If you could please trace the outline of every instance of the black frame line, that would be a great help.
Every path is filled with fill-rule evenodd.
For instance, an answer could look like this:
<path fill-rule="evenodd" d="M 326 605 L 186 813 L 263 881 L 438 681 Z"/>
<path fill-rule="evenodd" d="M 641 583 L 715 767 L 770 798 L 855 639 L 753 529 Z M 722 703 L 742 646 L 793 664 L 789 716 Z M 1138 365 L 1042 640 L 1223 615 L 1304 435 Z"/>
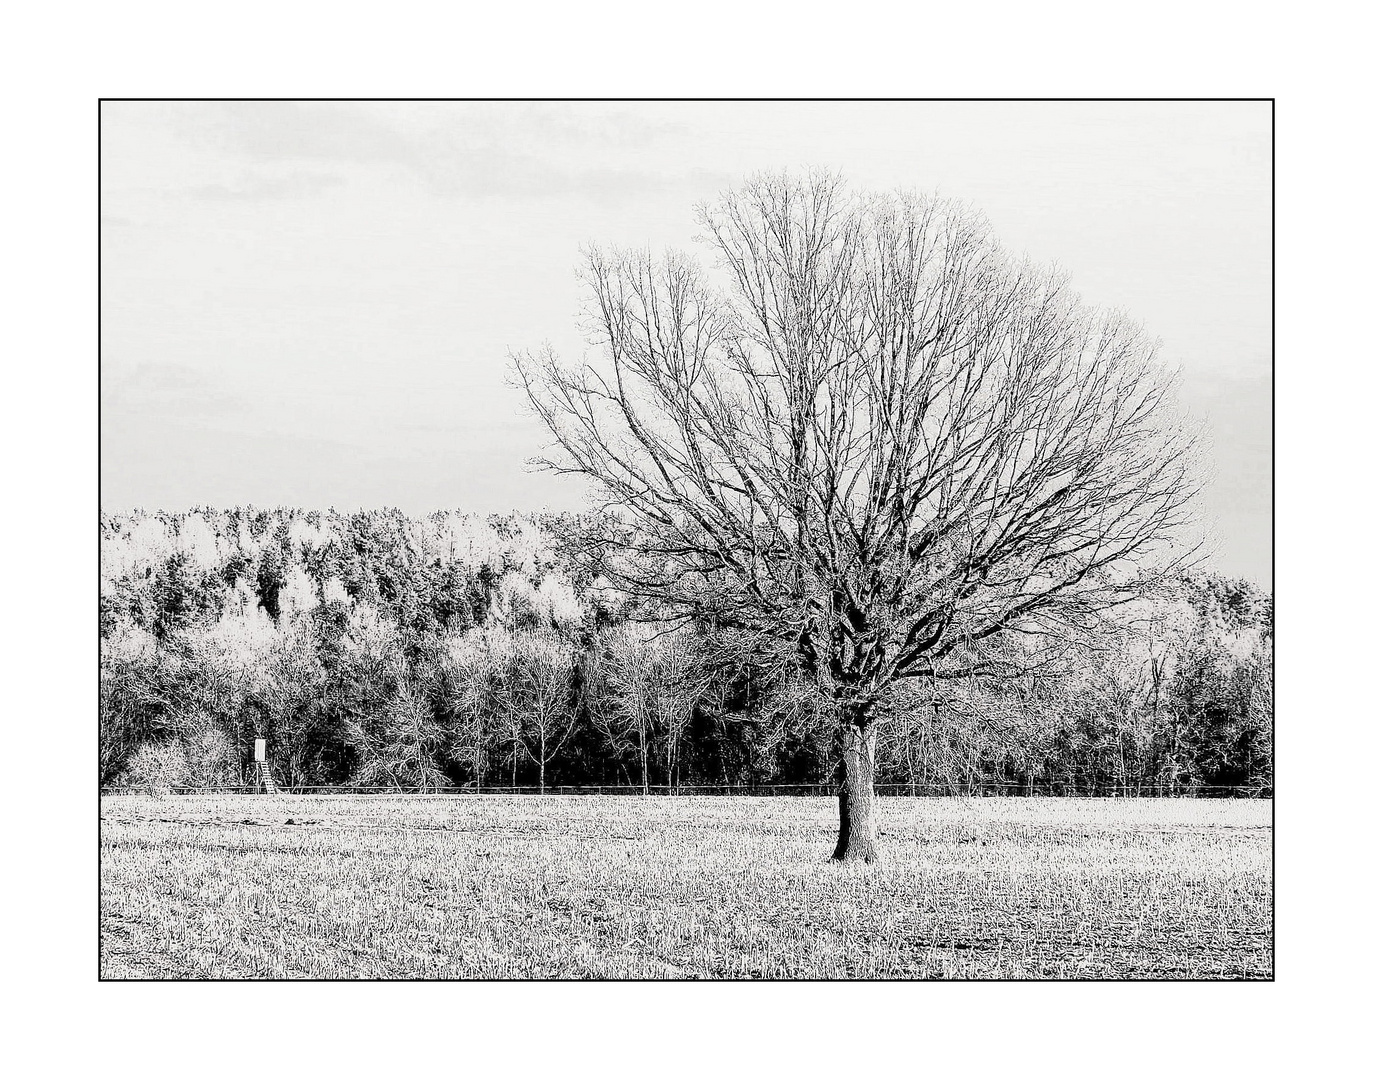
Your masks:
<path fill-rule="evenodd" d="M 896 103 L 1270 103 L 1270 377 L 1274 388 L 1270 402 L 1270 438 L 1276 456 L 1276 235 L 1277 223 L 1276 98 L 1263 96 L 1206 97 L 954 97 L 950 98 L 832 97 L 482 97 L 476 98 L 402 97 L 109 97 L 97 98 L 97 494 L 99 500 L 103 445 L 103 402 L 100 392 L 102 370 L 101 319 L 103 288 L 99 210 L 103 190 L 101 106 L 106 102 L 177 103 L 181 102 L 404 103 L 730 103 L 753 104 L 796 103 L 835 104 Z M 1274 509 L 1270 526 L 1270 546 L 1273 555 L 1274 649 L 1273 793 L 1270 800 L 1271 858 L 1270 904 L 1273 914 L 1273 968 L 1268 978 L 1170 979 L 1159 977 L 1129 978 L 1090 977 L 1082 979 L 976 978 L 949 980 L 960 983 L 1178 983 L 1276 982 L 1278 949 L 1276 889 L 1277 865 L 1277 831 L 1276 827 L 1278 755 L 1277 654 L 1276 466 L 1270 472 L 1270 502 Z M 245 979 L 218 977 L 141 977 L 129 979 L 106 978 L 101 974 L 100 961 L 103 950 L 103 905 L 100 887 L 100 862 L 103 833 L 100 810 L 98 750 L 96 810 L 97 822 L 97 982 L 352 983 L 555 983 L 567 981 L 553 978 L 478 978 L 459 980 L 428 978 L 389 978 L 327 979 L 322 977 Z M 765 979 L 699 979 L 705 985 L 724 982 L 765 983 L 819 982 L 852 984 L 946 981 L 914 979 Z M 611 981 L 629 983 L 674 983 L 682 980 L 628 977 Z M 97 504 L 96 578 L 98 603 L 100 579 L 99 512 Z M 97 618 L 96 682 L 98 703 L 100 640 Z"/>

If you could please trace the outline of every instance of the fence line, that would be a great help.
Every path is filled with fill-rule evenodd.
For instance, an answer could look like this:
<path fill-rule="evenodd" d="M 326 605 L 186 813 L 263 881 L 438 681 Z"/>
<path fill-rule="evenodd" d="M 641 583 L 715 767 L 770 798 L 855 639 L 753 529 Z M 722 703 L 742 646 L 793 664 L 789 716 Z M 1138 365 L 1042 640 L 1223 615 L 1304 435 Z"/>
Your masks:
<path fill-rule="evenodd" d="M 876 794 L 894 797 L 1006 797 L 1029 798 L 1058 797 L 1085 798 L 1272 798 L 1273 788 L 1267 785 L 1126 785 L 1102 786 L 1037 785 L 1033 792 L 1015 782 L 985 782 L 969 785 L 889 783 L 875 785 Z M 476 795 L 644 795 L 643 785 L 603 785 L 547 786 L 542 792 L 537 786 L 489 787 L 456 786 L 440 789 L 405 788 L 396 786 L 298 785 L 278 784 L 279 794 L 369 795 L 452 797 Z M 838 787 L 832 783 L 804 783 L 800 784 L 740 784 L 648 785 L 648 795 L 716 796 L 743 795 L 758 796 L 805 795 L 834 796 Z M 252 785 L 221 785 L 204 787 L 170 786 L 172 794 L 250 794 L 258 790 Z M 122 794 L 119 789 L 101 788 L 101 795 Z"/>

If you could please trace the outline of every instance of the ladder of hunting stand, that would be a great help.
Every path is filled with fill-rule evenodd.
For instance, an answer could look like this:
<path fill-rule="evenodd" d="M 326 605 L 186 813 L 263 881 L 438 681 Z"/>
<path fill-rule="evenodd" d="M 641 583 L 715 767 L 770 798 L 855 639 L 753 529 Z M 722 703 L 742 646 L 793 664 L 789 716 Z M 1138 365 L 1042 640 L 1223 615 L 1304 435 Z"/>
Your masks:
<path fill-rule="evenodd" d="M 277 793 L 277 788 L 272 777 L 268 763 L 264 761 L 259 761 L 255 763 L 254 790 L 273 794 Z"/>

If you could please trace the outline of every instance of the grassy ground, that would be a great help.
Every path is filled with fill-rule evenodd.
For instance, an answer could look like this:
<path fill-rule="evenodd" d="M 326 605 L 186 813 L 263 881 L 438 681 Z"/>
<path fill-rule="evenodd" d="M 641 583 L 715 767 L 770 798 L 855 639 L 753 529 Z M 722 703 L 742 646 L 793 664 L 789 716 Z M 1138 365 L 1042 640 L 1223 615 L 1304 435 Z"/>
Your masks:
<path fill-rule="evenodd" d="M 965 978 L 1272 977 L 1271 803 L 1255 800 L 882 799 L 883 865 L 855 870 L 827 864 L 837 815 L 832 798 L 414 797 L 264 796 L 109 797 L 102 800 L 101 973 L 105 977 L 322 978 Z"/>

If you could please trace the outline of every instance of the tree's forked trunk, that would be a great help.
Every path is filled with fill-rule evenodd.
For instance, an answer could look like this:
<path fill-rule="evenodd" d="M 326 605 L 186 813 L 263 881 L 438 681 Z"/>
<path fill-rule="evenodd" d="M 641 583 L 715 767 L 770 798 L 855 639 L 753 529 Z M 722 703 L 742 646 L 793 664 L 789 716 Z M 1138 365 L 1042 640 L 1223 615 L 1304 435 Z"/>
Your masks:
<path fill-rule="evenodd" d="M 876 725 L 844 724 L 839 733 L 840 762 L 839 767 L 839 838 L 831 859 L 846 864 L 878 862 L 876 844 L 876 809 L 874 783 L 875 767 Z"/>

